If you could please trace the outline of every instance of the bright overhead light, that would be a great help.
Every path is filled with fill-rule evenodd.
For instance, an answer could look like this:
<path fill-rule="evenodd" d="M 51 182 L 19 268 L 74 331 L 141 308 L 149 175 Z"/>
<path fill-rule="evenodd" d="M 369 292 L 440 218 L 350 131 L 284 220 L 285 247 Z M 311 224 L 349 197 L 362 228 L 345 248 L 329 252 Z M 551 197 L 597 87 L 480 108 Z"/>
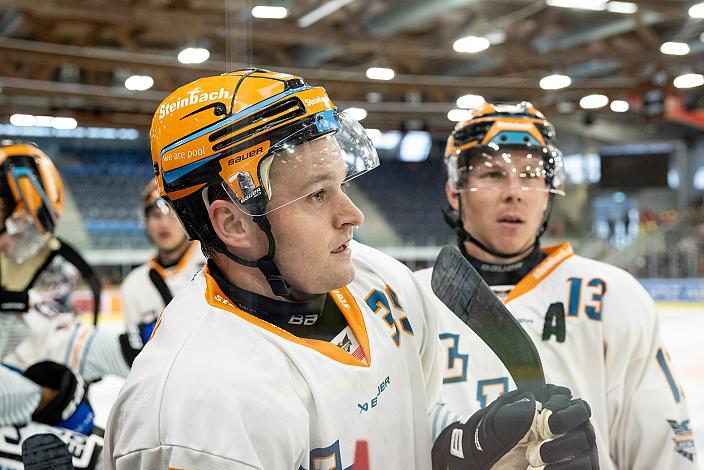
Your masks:
<path fill-rule="evenodd" d="M 674 79 L 672 84 L 677 88 L 692 88 L 700 86 L 704 84 L 704 75 L 700 74 L 692 73 L 688 73 L 679 76 Z"/>
<path fill-rule="evenodd" d="M 122 128 L 77 127 L 74 129 L 61 129 L 61 132 L 55 132 L 52 128 L 32 126 L 18 126 L 11 124 L 0 124 L 0 135 L 27 137 L 77 138 L 78 139 L 98 139 L 121 140 L 134 140 L 139 138 L 139 133 L 136 129 Z"/>
<path fill-rule="evenodd" d="M 299 27 L 304 28 L 309 26 L 329 15 L 355 0 L 330 0 L 311 11 L 298 19 L 297 23 Z"/>
<path fill-rule="evenodd" d="M 555 90 L 565 88 L 569 86 L 572 82 L 570 77 L 566 75 L 557 74 L 553 74 L 542 78 L 539 83 L 540 88 L 546 90 Z"/>
<path fill-rule="evenodd" d="M 33 115 L 23 114 L 14 114 L 10 116 L 10 123 L 15 126 L 33 126 L 35 123 L 35 118 Z"/>
<path fill-rule="evenodd" d="M 606 9 L 610 12 L 616 13 L 631 14 L 638 12 L 638 5 L 635 3 L 629 2 L 615 1 L 611 1 L 606 5 Z"/>
<path fill-rule="evenodd" d="M 344 110 L 343 113 L 348 117 L 357 121 L 360 121 L 366 118 L 368 114 L 366 110 L 362 108 L 351 107 Z"/>
<path fill-rule="evenodd" d="M 704 2 L 702 3 L 696 4 L 689 8 L 688 13 L 689 11 L 689 16 L 693 18 L 704 18 Z"/>
<path fill-rule="evenodd" d="M 687 43 L 679 42 L 664 42 L 660 47 L 660 52 L 664 54 L 671 55 L 685 55 L 689 53 L 690 49 Z"/>
<path fill-rule="evenodd" d="M 177 56 L 179 62 L 185 64 L 199 64 L 205 62 L 209 58 L 210 54 L 208 50 L 204 48 L 194 48 L 188 47 L 179 52 L 178 57 Z"/>
<path fill-rule="evenodd" d="M 371 67 L 366 70 L 366 75 L 369 79 L 380 80 L 390 80 L 394 78 L 395 74 L 394 70 L 390 68 L 382 67 Z"/>
<path fill-rule="evenodd" d="M 51 127 L 58 129 L 62 129 L 67 130 L 76 129 L 78 125 L 77 120 L 73 118 L 69 117 L 54 117 L 51 122 Z"/>
<path fill-rule="evenodd" d="M 547 5 L 550 6 L 568 8 L 602 11 L 606 9 L 607 0 L 547 0 Z"/>
<path fill-rule="evenodd" d="M 372 140 L 375 147 L 380 150 L 392 150 L 396 148 L 401 140 L 402 136 L 400 131 L 394 130 L 390 131 L 385 131 L 380 134 L 376 140 Z M 374 134 L 370 138 L 375 139 Z"/>
<path fill-rule="evenodd" d="M 447 114 L 448 120 L 455 122 L 465 121 L 471 117 L 471 111 L 464 109 L 451 109 Z"/>
<path fill-rule="evenodd" d="M 581 108 L 586 109 L 596 109 L 601 108 L 605 106 L 609 103 L 609 99 L 607 96 L 599 94 L 591 94 L 593 95 L 588 95 L 581 98 L 579 103 Z"/>
<path fill-rule="evenodd" d="M 58 117 L 43 115 L 33 116 L 35 115 L 21 114 L 13 114 L 10 118 L 10 123 L 15 126 L 22 127 L 32 127 L 30 126 L 46 128 L 52 127 L 56 129 L 67 130 L 72 130 L 77 128 L 78 124 L 75 118 L 67 117 Z"/>
<path fill-rule="evenodd" d="M 145 75 L 132 75 L 126 79 L 124 83 L 125 87 L 129 90 L 136 91 L 143 91 L 153 87 L 154 81 L 152 77 Z"/>
<path fill-rule="evenodd" d="M 411 130 L 405 133 L 399 145 L 399 160 L 409 162 L 419 162 L 427 160 L 432 146 L 432 138 L 430 133 L 426 131 Z"/>
<path fill-rule="evenodd" d="M 506 42 L 506 32 L 503 30 L 495 30 L 486 34 L 486 38 L 490 43 L 492 45 L 500 44 Z"/>
<path fill-rule="evenodd" d="M 485 99 L 479 95 L 468 94 L 461 96 L 457 99 L 456 104 L 459 108 L 469 109 L 473 109 L 483 105 L 485 103 Z"/>
<path fill-rule="evenodd" d="M 491 44 L 488 38 L 483 37 L 471 36 L 467 36 L 456 40 L 453 44 L 453 48 L 456 52 L 465 53 L 476 53 L 485 50 L 490 47 Z"/>
<path fill-rule="evenodd" d="M 52 127 L 52 123 L 54 118 L 53 116 L 37 115 L 33 117 L 35 117 L 35 121 L 34 126 L 41 127 Z"/>
<path fill-rule="evenodd" d="M 269 19 L 282 19 L 288 16 L 288 12 L 287 8 L 279 6 L 265 6 L 261 5 L 253 7 L 251 11 L 252 15 L 256 18 Z"/>
<path fill-rule="evenodd" d="M 628 111 L 630 107 L 628 102 L 623 100 L 615 100 L 610 103 L 610 109 L 614 112 L 622 113 Z"/>

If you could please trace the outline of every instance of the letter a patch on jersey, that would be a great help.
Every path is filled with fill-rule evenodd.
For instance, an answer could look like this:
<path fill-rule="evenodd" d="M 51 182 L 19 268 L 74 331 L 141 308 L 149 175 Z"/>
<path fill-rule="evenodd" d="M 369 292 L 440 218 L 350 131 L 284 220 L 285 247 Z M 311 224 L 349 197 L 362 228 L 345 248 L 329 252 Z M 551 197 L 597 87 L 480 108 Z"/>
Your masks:
<path fill-rule="evenodd" d="M 566 333 L 565 328 L 565 314 L 563 302 L 557 302 L 550 305 L 546 313 L 544 327 L 542 336 L 542 340 L 545 341 L 549 340 L 554 335 L 558 343 L 563 343 L 565 340 Z"/>

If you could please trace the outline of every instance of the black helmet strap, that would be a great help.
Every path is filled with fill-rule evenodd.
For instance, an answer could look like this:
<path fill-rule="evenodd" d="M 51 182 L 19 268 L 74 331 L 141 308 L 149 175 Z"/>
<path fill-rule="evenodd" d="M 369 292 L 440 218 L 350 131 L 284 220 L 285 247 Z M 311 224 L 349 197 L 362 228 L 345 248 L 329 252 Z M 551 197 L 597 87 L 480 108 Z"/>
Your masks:
<path fill-rule="evenodd" d="M 284 279 L 274 261 L 273 260 L 275 253 L 275 241 L 272 233 L 270 224 L 266 216 L 255 216 L 254 220 L 267 237 L 269 247 L 266 255 L 256 260 L 249 260 L 238 256 L 231 252 L 223 242 L 213 233 L 212 238 L 206 243 L 216 250 L 224 254 L 230 259 L 244 266 L 258 268 L 265 277 L 274 295 L 283 297 L 292 301 L 299 301 L 292 295 L 290 284 Z"/>

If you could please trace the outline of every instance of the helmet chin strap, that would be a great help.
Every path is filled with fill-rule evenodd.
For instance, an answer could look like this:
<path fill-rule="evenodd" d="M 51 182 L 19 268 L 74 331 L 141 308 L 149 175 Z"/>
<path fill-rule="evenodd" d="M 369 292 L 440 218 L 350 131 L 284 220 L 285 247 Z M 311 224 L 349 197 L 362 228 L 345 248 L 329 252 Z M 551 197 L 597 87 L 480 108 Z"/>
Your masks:
<path fill-rule="evenodd" d="M 547 206 L 544 211 L 542 221 L 539 229 L 537 232 L 533 242 L 529 243 L 526 247 L 514 252 L 508 253 L 503 253 L 492 249 L 465 230 L 462 218 L 461 198 L 458 197 L 459 210 L 456 210 L 451 207 L 447 207 L 443 209 L 444 218 L 447 224 L 454 230 L 458 237 L 458 243 L 464 252 L 463 242 L 467 241 L 475 245 L 487 253 L 498 258 L 506 259 L 515 258 L 529 253 L 539 246 L 540 240 L 546 229 L 552 208 L 553 195 L 550 193 Z"/>
<path fill-rule="evenodd" d="M 294 302 L 300 302 L 300 299 L 294 296 L 291 290 L 291 285 L 284 279 L 274 261 L 273 260 L 275 253 L 275 241 L 272 233 L 270 224 L 266 216 L 254 217 L 254 220 L 267 237 L 269 247 L 266 255 L 256 260 L 249 260 L 240 257 L 231 252 L 223 242 L 215 236 L 212 242 L 213 247 L 218 251 L 224 254 L 231 260 L 248 267 L 255 267 L 259 269 L 265 277 L 274 295 L 282 297 Z"/>

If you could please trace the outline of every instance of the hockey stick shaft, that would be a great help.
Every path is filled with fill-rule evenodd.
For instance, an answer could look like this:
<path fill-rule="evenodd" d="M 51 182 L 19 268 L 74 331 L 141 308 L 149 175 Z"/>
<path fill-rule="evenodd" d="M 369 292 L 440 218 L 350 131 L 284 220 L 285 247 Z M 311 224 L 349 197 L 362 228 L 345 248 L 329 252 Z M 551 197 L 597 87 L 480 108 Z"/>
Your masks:
<path fill-rule="evenodd" d="M 446 246 L 441 251 L 434 266 L 431 284 L 435 294 L 455 315 L 472 329 L 492 350 L 508 370 L 519 389 L 533 393 L 539 400 L 545 396 L 545 379 L 541 360 L 534 343 L 522 327 L 457 248 Z"/>

